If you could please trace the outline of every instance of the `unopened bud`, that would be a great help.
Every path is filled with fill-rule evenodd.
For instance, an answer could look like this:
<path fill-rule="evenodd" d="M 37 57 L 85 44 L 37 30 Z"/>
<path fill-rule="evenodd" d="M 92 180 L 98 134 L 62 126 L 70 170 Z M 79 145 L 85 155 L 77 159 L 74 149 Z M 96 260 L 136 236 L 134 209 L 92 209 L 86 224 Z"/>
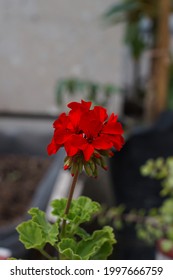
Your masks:
<path fill-rule="evenodd" d="M 64 160 L 64 170 L 66 170 L 70 168 L 72 164 L 73 160 L 72 161 L 72 157 L 67 156 Z"/>
<path fill-rule="evenodd" d="M 81 160 L 78 164 L 78 172 L 81 173 L 83 169 L 83 162 Z"/>
<path fill-rule="evenodd" d="M 109 151 L 109 157 L 113 157 L 114 155 L 114 154 L 110 149 Z"/>
<path fill-rule="evenodd" d="M 93 173 L 94 173 L 94 172 L 96 168 L 96 164 L 92 161 L 94 160 L 91 160 L 88 162 Z"/>
<path fill-rule="evenodd" d="M 107 171 L 108 169 L 107 165 L 106 164 L 104 159 L 102 157 L 101 160 L 101 166 L 103 169 Z"/>
<path fill-rule="evenodd" d="M 100 153 L 95 151 L 94 154 L 94 155 L 96 158 L 100 158 L 101 157 Z"/>
<path fill-rule="evenodd" d="M 94 158 L 95 163 L 100 166 L 101 166 L 102 163 L 101 158 Z"/>
<path fill-rule="evenodd" d="M 97 165 L 94 172 L 93 171 L 93 175 L 96 179 L 98 176 L 98 172 Z"/>
<path fill-rule="evenodd" d="M 84 166 L 84 168 L 88 176 L 93 176 L 93 173 L 91 168 L 89 164 L 87 163 L 85 163 Z"/>
<path fill-rule="evenodd" d="M 78 165 L 75 163 L 73 163 L 71 167 L 71 175 L 74 176 L 74 173 L 75 175 L 78 170 Z"/>
<path fill-rule="evenodd" d="M 69 168 L 69 166 L 68 165 L 64 165 L 64 170 L 70 169 Z"/>

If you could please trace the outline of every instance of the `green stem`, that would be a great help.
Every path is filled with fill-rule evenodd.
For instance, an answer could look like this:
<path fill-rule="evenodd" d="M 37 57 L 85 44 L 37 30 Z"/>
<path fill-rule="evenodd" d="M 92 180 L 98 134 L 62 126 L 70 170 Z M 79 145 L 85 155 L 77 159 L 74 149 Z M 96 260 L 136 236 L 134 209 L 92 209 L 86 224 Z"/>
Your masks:
<path fill-rule="evenodd" d="M 77 170 L 73 178 L 73 179 L 69 193 L 66 206 L 64 213 L 64 215 L 67 215 L 69 211 L 73 195 L 76 184 L 77 183 L 78 175 L 79 172 Z M 64 218 L 62 224 L 61 237 L 65 236 L 66 221 Z"/>
<path fill-rule="evenodd" d="M 58 246 L 56 245 L 58 244 L 54 244 L 54 247 L 58 255 L 58 257 L 56 258 L 60 259 L 61 259 L 61 258 Z"/>
<path fill-rule="evenodd" d="M 43 249 L 39 249 L 40 253 L 47 259 L 49 260 L 53 260 L 55 258 L 53 258 Z"/>

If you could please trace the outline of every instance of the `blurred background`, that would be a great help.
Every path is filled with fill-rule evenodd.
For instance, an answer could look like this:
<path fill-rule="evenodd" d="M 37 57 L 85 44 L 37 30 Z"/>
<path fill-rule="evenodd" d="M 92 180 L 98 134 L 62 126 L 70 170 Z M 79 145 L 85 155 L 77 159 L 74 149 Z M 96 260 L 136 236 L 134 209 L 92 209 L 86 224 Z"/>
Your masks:
<path fill-rule="evenodd" d="M 87 1 L 74 0 L 72 5 L 69 0 L 50 1 L 24 0 L 5 1 L 0 0 L 0 18 L 1 22 L 0 27 L 1 44 L 0 49 L 1 67 L 0 71 L 1 79 L 1 91 L 0 111 L 6 111 L 44 113 L 52 113 L 57 109 L 57 105 L 55 101 L 54 94 L 57 81 L 63 78 L 74 77 L 96 81 L 103 83 L 110 82 L 121 85 L 122 79 L 122 26 L 103 28 L 103 23 L 101 20 L 101 16 L 109 4 L 115 3 L 112 1 Z"/>
<path fill-rule="evenodd" d="M 52 178 L 50 190 L 46 195 L 48 200 L 40 206 L 43 210 L 47 209 L 48 216 L 51 220 L 48 202 L 55 194 L 58 198 L 67 194 L 70 180 L 61 169 L 63 161 L 63 153 L 51 160 L 46 157 L 46 147 L 52 136 L 52 123 L 62 111 L 66 110 L 66 104 L 71 101 L 92 100 L 94 104 L 105 106 L 109 111 L 117 114 L 124 127 L 126 143 L 122 151 L 118 153 L 108 162 L 109 170 L 106 174 L 100 170 L 100 177 L 97 181 L 82 177 L 79 183 L 76 196 L 82 193 L 87 195 L 110 207 L 123 203 L 127 205 L 127 210 L 143 208 L 148 210 L 162 205 L 163 199 L 160 195 L 161 182 L 143 177 L 140 173 L 140 168 L 148 159 L 161 157 L 165 158 L 172 156 L 173 124 L 173 81 L 172 77 L 173 69 L 172 64 L 173 0 L 89 0 L 85 1 L 75 0 L 0 0 L 0 159 L 0 181 L 1 187 L 4 191 L 3 178 L 10 182 L 9 192 L 4 194 L 9 199 L 5 206 L 0 208 L 0 217 L 9 222 L 7 228 L 0 227 L 0 247 L 8 248 L 12 254 L 18 257 L 23 254 L 23 248 L 18 252 L 17 235 L 13 238 L 15 226 L 18 222 L 15 217 L 10 220 L 10 214 L 6 217 L 7 205 L 15 200 L 15 205 L 12 209 L 13 214 L 19 202 L 15 193 L 11 198 L 12 187 L 11 183 L 18 185 L 20 180 L 24 180 L 25 175 L 20 175 L 21 169 L 15 169 L 19 154 L 21 165 L 32 164 L 21 156 L 32 156 L 37 157 L 36 167 L 40 170 L 40 156 L 48 160 L 44 167 L 54 164 L 53 175 L 48 169 L 48 178 Z M 155 243 L 150 247 L 136 238 L 134 226 L 130 226 L 117 233 L 119 240 L 119 246 L 113 258 L 130 259 L 147 259 L 155 258 Z M 39 205 L 38 199 L 42 197 L 40 184 L 36 195 L 28 188 L 34 198 L 32 202 L 25 203 L 28 209 L 30 205 Z M 9 161 L 3 158 L 10 154 L 15 155 L 14 166 L 9 167 Z M 16 215 L 19 220 L 19 209 Z M 43 189 L 49 188 L 45 185 Z"/>

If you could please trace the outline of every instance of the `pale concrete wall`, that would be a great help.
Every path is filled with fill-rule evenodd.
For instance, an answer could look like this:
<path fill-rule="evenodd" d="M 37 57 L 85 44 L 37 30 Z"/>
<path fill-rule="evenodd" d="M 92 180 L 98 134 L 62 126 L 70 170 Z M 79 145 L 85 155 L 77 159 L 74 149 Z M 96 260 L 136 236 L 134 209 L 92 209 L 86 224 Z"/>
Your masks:
<path fill-rule="evenodd" d="M 63 77 L 74 76 L 91 79 L 102 82 L 110 82 L 120 85 L 122 80 L 122 26 L 116 26 L 108 28 L 104 28 L 99 17 L 108 6 L 117 0 L 47 0 L 0 0 L 0 110 L 26 111 L 41 112 L 50 112 L 55 107 L 54 92 L 55 84 L 58 79 Z"/>

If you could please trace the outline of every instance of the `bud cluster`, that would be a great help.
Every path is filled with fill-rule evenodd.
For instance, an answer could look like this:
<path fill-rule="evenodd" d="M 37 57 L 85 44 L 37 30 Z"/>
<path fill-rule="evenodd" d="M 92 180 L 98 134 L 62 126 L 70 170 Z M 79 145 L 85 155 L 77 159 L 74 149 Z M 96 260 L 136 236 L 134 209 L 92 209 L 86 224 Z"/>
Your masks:
<path fill-rule="evenodd" d="M 64 170 L 70 169 L 71 174 L 73 177 L 76 172 L 80 173 L 84 170 L 88 176 L 97 178 L 98 174 L 98 166 L 99 166 L 105 170 L 108 170 L 107 165 L 104 157 L 109 157 L 113 156 L 113 152 L 110 150 L 106 150 L 108 151 L 99 151 L 101 152 L 96 151 L 90 159 L 89 161 L 86 161 L 84 158 L 82 153 L 79 153 L 74 156 L 66 156 L 64 160 Z"/>

